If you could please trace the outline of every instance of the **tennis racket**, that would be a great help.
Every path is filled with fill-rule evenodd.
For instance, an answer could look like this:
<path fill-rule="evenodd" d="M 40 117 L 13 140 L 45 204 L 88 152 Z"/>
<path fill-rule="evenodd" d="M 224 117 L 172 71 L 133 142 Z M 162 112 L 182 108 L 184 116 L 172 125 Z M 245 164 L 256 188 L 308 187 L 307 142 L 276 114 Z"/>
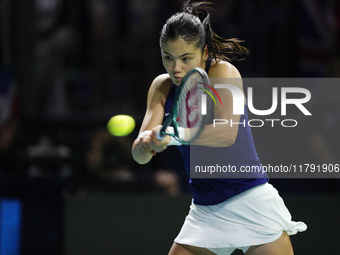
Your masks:
<path fill-rule="evenodd" d="M 171 136 L 177 140 L 181 144 L 188 145 L 198 137 L 206 124 L 207 120 L 206 109 L 211 109 L 209 107 L 211 100 L 207 100 L 206 93 L 209 93 L 210 82 L 207 73 L 201 68 L 194 68 L 185 75 L 177 89 L 169 115 L 163 120 L 162 127 L 160 131 L 156 134 L 156 138 L 160 140 L 164 139 L 165 134 Z"/>

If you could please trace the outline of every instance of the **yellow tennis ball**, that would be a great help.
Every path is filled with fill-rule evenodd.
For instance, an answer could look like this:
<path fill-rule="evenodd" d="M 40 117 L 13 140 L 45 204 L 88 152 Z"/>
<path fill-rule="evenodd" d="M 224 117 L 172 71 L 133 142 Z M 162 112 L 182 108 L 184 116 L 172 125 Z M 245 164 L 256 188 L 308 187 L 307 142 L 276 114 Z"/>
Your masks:
<path fill-rule="evenodd" d="M 131 116 L 127 115 L 118 115 L 114 116 L 109 120 L 107 124 L 107 128 L 110 133 L 115 136 L 126 136 L 128 135 L 134 130 L 135 126 L 135 121 Z"/>

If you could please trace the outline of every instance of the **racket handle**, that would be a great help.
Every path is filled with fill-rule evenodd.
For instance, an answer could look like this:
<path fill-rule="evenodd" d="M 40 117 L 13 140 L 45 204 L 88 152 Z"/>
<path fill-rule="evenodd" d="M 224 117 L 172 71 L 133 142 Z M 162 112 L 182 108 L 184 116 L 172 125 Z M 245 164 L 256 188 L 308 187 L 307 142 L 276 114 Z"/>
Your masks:
<path fill-rule="evenodd" d="M 166 137 L 162 135 L 161 134 L 159 129 L 156 133 L 156 135 L 155 135 L 158 140 L 162 140 Z"/>
<path fill-rule="evenodd" d="M 165 135 L 163 135 L 159 132 L 161 131 L 159 129 L 156 133 L 156 135 L 155 135 L 158 140 L 163 140 L 165 137 Z M 166 132 L 169 133 L 174 134 L 174 128 L 170 126 L 169 125 L 166 129 Z"/>
<path fill-rule="evenodd" d="M 168 145 L 166 146 L 178 146 L 182 145 L 182 143 L 178 141 L 178 140 L 171 136 L 170 137 L 170 141 Z M 158 140 L 163 140 L 165 137 L 165 135 L 161 135 L 160 130 L 158 130 L 155 135 Z M 169 133 L 174 134 L 174 128 L 170 126 L 168 128 L 167 126 L 166 132 Z"/>

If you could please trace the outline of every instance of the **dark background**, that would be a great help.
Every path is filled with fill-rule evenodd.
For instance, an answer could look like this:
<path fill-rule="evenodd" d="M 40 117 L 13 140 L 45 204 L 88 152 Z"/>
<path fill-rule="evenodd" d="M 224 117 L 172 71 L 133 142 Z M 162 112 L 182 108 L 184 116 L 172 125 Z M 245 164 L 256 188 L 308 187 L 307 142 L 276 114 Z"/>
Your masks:
<path fill-rule="evenodd" d="M 126 226 L 125 236 L 134 231 L 150 242 L 160 243 L 170 241 L 149 254 L 166 253 L 181 225 L 190 203 L 190 192 L 177 148 L 171 148 L 155 157 L 148 165 L 139 166 L 131 159 L 130 150 L 145 112 L 147 92 L 153 78 L 165 71 L 162 65 L 158 40 L 162 26 L 171 15 L 179 10 L 183 1 L 99 0 L 0 0 L 0 198 L 19 198 L 22 208 L 22 223 L 20 227 L 20 254 L 80 254 L 74 251 L 87 243 L 83 241 L 96 237 L 92 227 L 86 227 L 89 222 L 99 220 L 96 231 L 104 233 L 108 241 L 103 241 L 97 254 L 143 254 L 152 244 L 141 246 L 139 252 L 126 250 L 131 240 L 122 237 L 112 246 L 110 239 L 121 233 L 130 218 L 119 220 L 128 210 L 131 218 L 139 218 L 132 226 Z M 214 1 L 216 10 L 211 13 L 212 29 L 225 38 L 241 38 L 252 53 L 243 61 L 233 63 L 245 78 L 269 77 L 274 78 L 340 78 L 339 36 L 340 32 L 340 2 L 336 0 L 308 0 L 304 1 L 274 0 Z M 275 165 L 295 163 L 338 164 L 340 156 L 338 126 L 340 119 L 339 89 L 321 84 L 309 87 L 315 104 L 309 106 L 313 116 L 308 118 L 298 117 L 299 125 L 294 131 L 268 127 L 253 129 L 254 140 L 262 163 Z M 333 216 L 339 214 L 338 199 L 340 189 L 338 179 L 271 179 L 271 181 L 285 199 L 294 219 L 317 227 L 296 236 L 306 236 L 294 243 L 300 254 L 313 254 L 305 251 L 303 245 L 312 245 L 306 241 L 333 234 L 326 226 L 339 226 L 339 219 Z M 117 114 L 128 114 L 136 119 L 136 130 L 129 136 L 123 138 L 111 137 L 106 130 L 106 124 L 110 117 Z M 271 85 L 256 88 L 255 105 L 260 107 L 270 92 Z M 157 225 L 164 229 L 163 234 L 143 235 L 144 232 L 157 230 Z M 77 222 L 77 213 L 83 209 L 91 211 Z M 313 246 L 314 250 L 327 245 L 321 241 Z M 327 242 L 328 249 L 336 249 L 336 242 Z M 112 204 L 120 203 L 124 210 L 115 208 Z M 157 205 L 165 210 L 167 214 L 157 209 Z M 143 215 L 147 211 L 160 213 Z M 148 225 L 142 222 L 148 216 Z M 338 254 L 329 250 L 326 254 Z M 140 246 L 142 241 L 135 240 Z"/>

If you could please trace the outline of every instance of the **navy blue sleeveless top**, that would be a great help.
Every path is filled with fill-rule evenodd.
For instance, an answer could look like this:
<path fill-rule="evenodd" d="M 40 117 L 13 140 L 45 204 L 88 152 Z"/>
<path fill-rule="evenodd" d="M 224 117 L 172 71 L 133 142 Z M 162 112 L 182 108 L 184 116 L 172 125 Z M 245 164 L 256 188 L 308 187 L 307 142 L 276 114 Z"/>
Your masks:
<path fill-rule="evenodd" d="M 248 121 L 247 106 L 245 104 L 245 114 L 241 116 L 239 123 L 246 123 L 239 126 L 238 134 L 234 144 L 229 147 L 212 147 L 188 145 L 177 146 L 181 152 L 183 157 L 183 161 L 186 171 L 190 175 L 190 149 L 194 150 L 195 154 L 201 150 L 202 155 L 210 155 L 203 160 L 205 165 L 233 166 L 240 170 L 241 167 L 248 166 L 253 166 L 261 168 L 261 163 L 256 151 L 253 139 L 249 125 L 247 125 Z M 247 174 L 247 178 L 189 178 L 189 184 L 193 193 L 193 203 L 200 205 L 215 205 L 239 194 L 244 191 L 268 181 L 268 175 L 261 173 L 253 173 Z M 165 113 L 171 112 L 170 111 L 177 88 L 176 84 L 172 84 L 165 105 Z M 206 72 L 208 73 L 212 60 L 208 58 L 206 65 Z M 195 165 L 200 166 L 200 157 L 195 157 Z"/>

